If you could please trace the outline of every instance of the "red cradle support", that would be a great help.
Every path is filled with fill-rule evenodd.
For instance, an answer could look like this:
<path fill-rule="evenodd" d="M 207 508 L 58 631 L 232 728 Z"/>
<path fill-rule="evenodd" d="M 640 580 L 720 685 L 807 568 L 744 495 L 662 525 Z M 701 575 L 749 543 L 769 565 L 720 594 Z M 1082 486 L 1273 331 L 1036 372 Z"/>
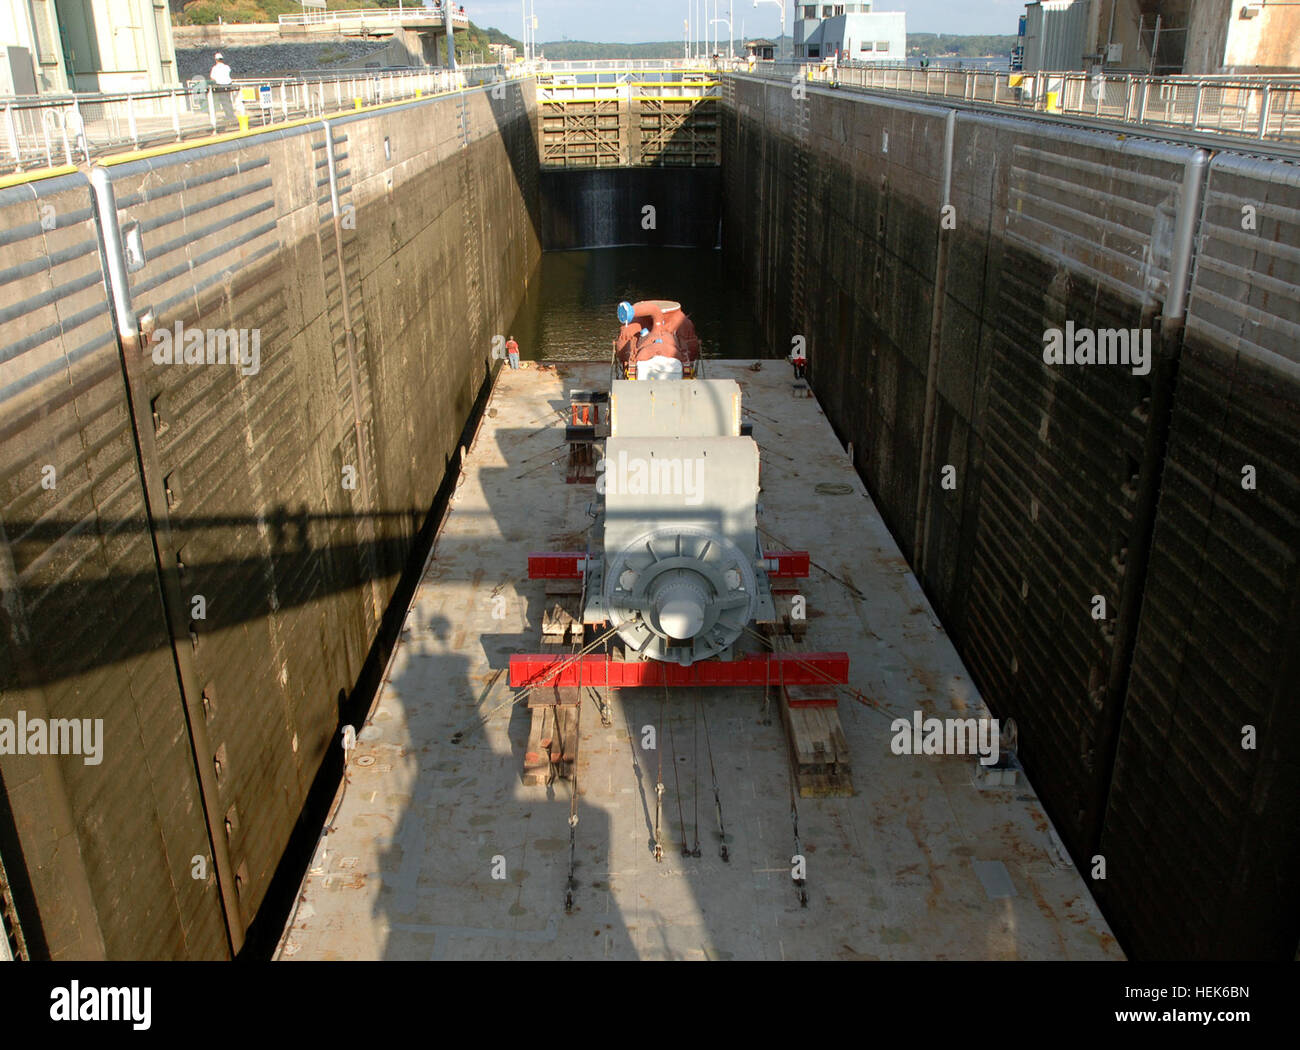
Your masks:
<path fill-rule="evenodd" d="M 810 572 L 810 554 L 806 551 L 769 551 L 764 553 L 765 559 L 777 561 L 777 566 L 775 570 L 768 570 L 769 578 L 792 579 L 808 577 Z"/>
<path fill-rule="evenodd" d="M 517 654 L 510 657 L 509 680 L 511 688 L 546 686 L 565 688 L 585 686 L 613 688 L 652 686 L 684 687 L 689 686 L 822 686 L 848 683 L 849 655 L 841 652 L 752 654 L 738 660 L 706 660 L 688 666 L 651 660 L 627 662 L 613 661 L 600 654 L 587 655 L 580 659 L 552 654 Z"/>
<path fill-rule="evenodd" d="M 530 553 L 528 559 L 528 571 L 529 579 L 583 579 L 584 571 L 580 566 L 586 559 L 586 552 Z"/>
<path fill-rule="evenodd" d="M 584 571 L 579 566 L 586 557 L 585 552 L 541 552 L 528 555 L 528 570 L 530 579 L 581 579 Z M 791 579 L 806 578 L 810 571 L 810 554 L 806 551 L 764 552 L 764 559 L 776 562 L 776 568 L 768 570 L 768 577 L 776 579 Z"/>

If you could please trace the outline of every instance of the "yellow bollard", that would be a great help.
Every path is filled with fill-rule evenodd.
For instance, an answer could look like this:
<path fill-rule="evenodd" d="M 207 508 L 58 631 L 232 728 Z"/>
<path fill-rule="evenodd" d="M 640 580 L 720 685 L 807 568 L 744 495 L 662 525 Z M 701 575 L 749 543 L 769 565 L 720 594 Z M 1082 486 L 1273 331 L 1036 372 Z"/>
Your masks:
<path fill-rule="evenodd" d="M 239 127 L 241 132 L 247 132 L 249 129 L 249 116 L 245 114 L 239 114 L 237 117 Z"/>
<path fill-rule="evenodd" d="M 1060 92 L 1052 91 L 1048 91 L 1046 97 L 1046 112 L 1055 114 L 1059 114 L 1061 111 L 1059 103 Z"/>
<path fill-rule="evenodd" d="M 417 88 L 415 92 L 415 98 L 421 98 L 423 94 L 422 88 Z"/>
<path fill-rule="evenodd" d="M 361 110 L 363 107 L 363 99 L 360 97 L 354 97 L 354 110 Z"/>

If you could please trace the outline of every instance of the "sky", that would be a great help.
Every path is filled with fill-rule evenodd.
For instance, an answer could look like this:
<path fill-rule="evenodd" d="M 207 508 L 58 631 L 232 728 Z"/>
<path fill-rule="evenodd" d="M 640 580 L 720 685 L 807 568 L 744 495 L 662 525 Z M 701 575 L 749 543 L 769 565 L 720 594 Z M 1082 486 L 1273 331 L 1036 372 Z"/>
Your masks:
<path fill-rule="evenodd" d="M 568 39 L 608 42 L 633 42 L 681 39 L 691 0 L 530 0 L 538 20 L 537 39 L 541 42 Z M 1025 0 L 875 0 L 877 11 L 905 11 L 908 32 L 1015 35 Z M 765 0 L 755 8 L 752 0 L 717 0 L 722 18 L 727 16 L 727 4 L 731 3 L 735 38 L 761 36 L 776 38 L 780 27 L 780 15 L 777 4 Z M 498 28 L 519 39 L 523 26 L 521 0 L 461 0 L 475 25 Z M 794 4 L 787 2 L 786 26 L 788 32 Z M 725 38 L 726 27 L 719 25 L 718 29 Z M 706 0 L 695 0 L 697 8 Z"/>

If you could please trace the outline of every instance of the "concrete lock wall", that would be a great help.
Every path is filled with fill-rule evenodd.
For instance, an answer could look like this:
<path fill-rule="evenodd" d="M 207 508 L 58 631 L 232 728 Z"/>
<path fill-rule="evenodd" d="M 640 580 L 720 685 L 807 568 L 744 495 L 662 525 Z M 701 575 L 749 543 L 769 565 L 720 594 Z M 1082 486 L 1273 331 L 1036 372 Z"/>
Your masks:
<path fill-rule="evenodd" d="M 655 233 L 704 240 L 714 221 L 719 170 L 539 173 L 530 81 L 317 121 L 0 188 L 0 585 L 0 719 L 104 719 L 103 758 L 0 756 L 0 859 L 33 955 L 221 958 L 243 942 L 323 764 L 336 759 L 340 708 L 383 659 L 396 591 L 490 364 L 493 338 L 514 314 L 543 241 L 609 244 L 604 192 L 639 233 L 640 208 L 673 181 Z M 1020 756 L 1081 869 L 1107 869 L 1090 884 L 1134 956 L 1293 957 L 1300 921 L 1298 732 L 1292 688 L 1299 678 L 1300 324 L 1300 179 L 1292 166 L 996 117 L 809 88 L 806 104 L 786 85 L 728 76 L 724 86 L 723 238 L 737 293 L 753 306 L 776 357 L 806 338 L 813 386 L 991 707 L 1020 722 Z M 1152 332 L 1151 368 L 1045 365 L 1044 332 L 1067 326 Z M 156 364 L 153 353 L 178 322 L 209 345 L 245 335 L 244 363 Z"/>
<path fill-rule="evenodd" d="M 1300 536 L 1300 303 L 1300 169 L 1221 152 L 1210 166 L 1150 565 L 1102 842 L 1103 853 L 1134 858 L 1134 878 L 1107 889 L 1107 896 L 1126 894 L 1136 940 L 1191 954 L 1227 954 L 1295 958 L 1299 845 L 1294 834 L 1300 790 L 1300 731 L 1295 688 L 1300 678 L 1300 593 L 1297 565 Z M 1242 746 L 1253 729 L 1257 746 Z"/>
<path fill-rule="evenodd" d="M 13 289 L 0 382 L 4 406 L 4 668 L 0 716 L 103 717 L 104 763 L 89 767 L 79 758 L 0 758 L 7 805 L 0 807 L 0 849 L 49 953 L 61 957 L 221 957 L 238 948 L 259 908 L 323 760 L 336 750 L 341 707 L 377 653 L 386 610 L 445 474 L 456 465 L 460 435 L 492 363 L 494 337 L 514 314 L 540 252 L 533 95 L 528 82 L 370 110 L 348 117 L 107 164 L 91 174 L 0 190 L 8 233 L 0 248 L 0 274 Z M 211 348 L 244 337 L 242 363 L 157 363 L 164 337 L 179 325 Z M 99 211 L 110 298 L 101 272 L 91 201 Z M 57 467 L 58 487 L 41 489 L 42 465 Z M 53 204 L 55 230 L 40 230 L 45 201 Z"/>
<path fill-rule="evenodd" d="M 804 103 L 790 85 L 730 77 L 724 116 L 724 243 L 742 293 L 757 306 L 774 353 L 787 354 L 794 336 L 806 338 L 813 388 L 993 710 L 1019 722 L 1020 755 L 1077 864 L 1090 875 L 1103 857 L 1106 877 L 1091 883 L 1125 945 L 1134 956 L 1294 956 L 1300 867 L 1292 835 L 1300 799 L 1293 757 L 1298 719 L 1283 706 L 1294 682 L 1297 528 L 1297 381 L 1294 333 L 1294 170 L 1255 161 L 1250 185 L 1217 157 L 1205 200 L 1206 157 L 1197 150 L 811 88 Z M 1081 329 L 1151 330 L 1151 368 L 1044 364 L 1044 332 L 1070 323 Z M 1259 232 L 1233 230 L 1229 196 L 1261 202 Z M 1239 460 L 1262 464 L 1269 492 L 1241 490 Z M 1242 749 L 1245 724 L 1266 727 L 1255 750 Z M 1192 276 L 1191 314 L 1184 339 L 1183 306 Z M 1268 333 L 1270 353 L 1250 351 Z"/>
<path fill-rule="evenodd" d="M 87 765 L 86 756 L 0 755 L 0 850 L 31 951 L 58 959 L 98 958 L 110 953 L 220 955 L 226 940 L 213 881 L 190 879 L 190 857 L 210 855 L 184 716 L 178 696 L 117 342 L 103 280 L 89 182 L 80 173 L 0 190 L 0 285 L 6 306 L 0 313 L 0 539 L 0 719 L 104 719 L 102 762 Z"/>

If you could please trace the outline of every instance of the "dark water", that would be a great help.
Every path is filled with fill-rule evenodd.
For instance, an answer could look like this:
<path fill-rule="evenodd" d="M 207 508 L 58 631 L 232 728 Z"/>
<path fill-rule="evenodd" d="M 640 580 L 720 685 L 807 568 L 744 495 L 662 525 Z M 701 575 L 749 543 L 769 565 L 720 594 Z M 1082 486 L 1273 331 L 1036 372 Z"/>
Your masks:
<path fill-rule="evenodd" d="M 705 357 L 743 358 L 772 356 L 758 341 L 757 327 L 749 307 L 728 287 L 721 250 L 624 247 L 544 253 L 530 280 L 527 298 L 514 319 L 512 332 L 524 359 L 563 360 L 607 360 L 619 328 L 615 310 L 621 300 L 662 299 L 678 301 L 695 324 Z"/>

